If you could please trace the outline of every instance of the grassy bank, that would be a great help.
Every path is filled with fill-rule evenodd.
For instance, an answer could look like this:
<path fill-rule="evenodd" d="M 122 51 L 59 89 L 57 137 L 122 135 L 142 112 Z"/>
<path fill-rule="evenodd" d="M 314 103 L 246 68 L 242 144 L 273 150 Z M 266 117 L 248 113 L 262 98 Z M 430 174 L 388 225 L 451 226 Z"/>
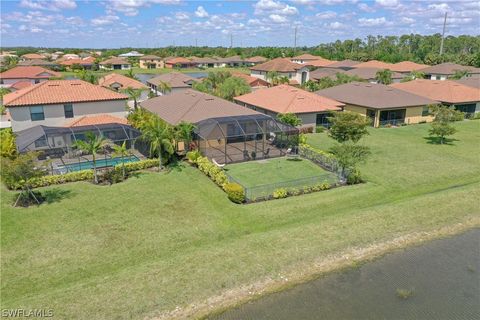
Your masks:
<path fill-rule="evenodd" d="M 410 233 L 428 231 L 470 220 L 479 215 L 480 169 L 478 142 L 480 138 L 480 121 L 458 122 L 459 132 L 453 145 L 430 145 L 426 139 L 429 125 L 410 126 L 393 129 L 373 129 L 365 141 L 373 153 L 368 163 L 361 167 L 369 183 L 279 200 L 249 205 L 235 205 L 203 174 L 191 167 L 181 167 L 164 174 L 148 173 L 110 187 L 79 183 L 48 188 L 59 195 L 56 202 L 29 209 L 13 209 L 9 205 L 15 194 L 1 189 L 1 243 L 2 247 L 1 308 L 54 308 L 56 317 L 83 319 L 139 318 L 158 315 L 176 308 L 205 302 L 208 297 L 221 295 L 229 290 L 267 279 L 280 280 L 283 272 L 318 261 L 327 256 L 355 247 L 361 247 L 394 239 Z M 330 142 L 325 134 L 309 135 L 309 144 L 328 149 Z"/>

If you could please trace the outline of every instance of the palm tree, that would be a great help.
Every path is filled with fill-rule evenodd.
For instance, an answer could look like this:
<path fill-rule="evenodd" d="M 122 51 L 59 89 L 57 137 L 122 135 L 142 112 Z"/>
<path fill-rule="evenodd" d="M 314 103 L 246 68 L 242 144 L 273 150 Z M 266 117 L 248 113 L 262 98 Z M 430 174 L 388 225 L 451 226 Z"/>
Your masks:
<path fill-rule="evenodd" d="M 130 100 L 133 100 L 134 102 L 134 109 L 137 110 L 138 108 L 138 100 L 140 99 L 142 91 L 141 89 L 134 89 L 130 87 L 129 87 L 125 89 L 125 93 L 129 95 Z"/>
<path fill-rule="evenodd" d="M 377 71 L 376 75 L 376 79 L 378 82 L 379 83 L 386 85 L 388 85 L 392 83 L 392 72 L 388 69 L 383 69 L 385 70 L 381 70 Z"/>
<path fill-rule="evenodd" d="M 113 144 L 112 146 L 114 150 L 113 155 L 121 157 L 122 161 L 122 172 L 123 178 L 124 180 L 126 175 L 125 172 L 125 164 L 124 159 L 125 157 L 130 155 L 130 154 L 126 146 L 126 141 L 124 141 L 122 145 Z"/>
<path fill-rule="evenodd" d="M 192 141 L 192 136 L 193 130 L 197 127 L 191 123 L 183 121 L 176 125 L 175 128 L 175 137 L 177 141 L 183 141 L 185 145 L 185 151 L 189 151 L 190 142 Z"/>
<path fill-rule="evenodd" d="M 469 75 L 469 71 L 467 70 L 455 70 L 455 73 L 451 76 L 448 78 L 454 80 L 458 80 L 463 78 Z"/>
<path fill-rule="evenodd" d="M 125 75 L 130 78 L 135 79 L 136 79 L 135 75 L 133 71 L 133 69 L 129 69 Z"/>
<path fill-rule="evenodd" d="M 277 83 L 278 84 L 287 84 L 291 81 L 287 78 L 289 77 L 283 76 L 282 76 L 278 78 Z"/>
<path fill-rule="evenodd" d="M 157 88 L 161 93 L 163 95 L 172 91 L 172 89 L 169 83 L 163 81 L 159 81 Z"/>
<path fill-rule="evenodd" d="M 272 85 L 276 85 L 278 81 L 279 76 L 278 72 L 274 71 L 271 71 L 267 72 L 266 76 L 267 82 L 270 78 L 270 81 Z"/>
<path fill-rule="evenodd" d="M 102 136 L 97 136 L 92 132 L 86 132 L 85 135 L 85 141 L 81 140 L 78 140 L 73 143 L 73 146 L 87 153 L 88 154 L 92 154 L 92 158 L 94 178 L 94 182 L 98 184 L 98 180 L 96 166 L 96 154 L 107 145 L 108 142 L 106 138 Z"/>
<path fill-rule="evenodd" d="M 142 137 L 145 141 L 149 142 L 150 146 L 150 155 L 152 156 L 156 153 L 158 153 L 159 159 L 159 171 L 161 171 L 163 167 L 162 164 L 162 152 L 165 152 L 170 155 L 174 154 L 174 149 L 172 141 L 173 135 L 173 131 L 171 126 L 157 116 L 153 116 L 148 119 L 141 125 Z"/>

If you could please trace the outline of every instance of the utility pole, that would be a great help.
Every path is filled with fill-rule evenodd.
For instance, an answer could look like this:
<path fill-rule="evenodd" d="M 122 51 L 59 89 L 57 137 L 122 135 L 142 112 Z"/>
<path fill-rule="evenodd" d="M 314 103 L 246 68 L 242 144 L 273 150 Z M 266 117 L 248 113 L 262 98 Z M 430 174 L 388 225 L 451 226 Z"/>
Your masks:
<path fill-rule="evenodd" d="M 197 37 L 196 39 L 195 37 L 195 47 L 198 47 Z"/>
<path fill-rule="evenodd" d="M 297 44 L 297 26 L 295 26 L 294 37 L 294 53 L 295 55 Z"/>
<path fill-rule="evenodd" d="M 440 55 L 442 55 L 443 54 L 444 42 L 446 26 L 447 18 L 447 12 L 445 12 L 445 14 L 443 28 L 441 43 L 440 50 Z"/>
<path fill-rule="evenodd" d="M 231 34 L 230 37 L 230 47 L 232 50 L 233 46 L 233 34 Z"/>

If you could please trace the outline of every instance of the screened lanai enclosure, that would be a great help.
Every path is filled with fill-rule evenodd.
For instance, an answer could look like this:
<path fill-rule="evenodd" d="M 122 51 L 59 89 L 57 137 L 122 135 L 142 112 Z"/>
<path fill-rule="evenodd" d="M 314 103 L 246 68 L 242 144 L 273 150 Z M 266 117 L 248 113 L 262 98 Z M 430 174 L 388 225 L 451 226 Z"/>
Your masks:
<path fill-rule="evenodd" d="M 283 156 L 289 153 L 294 153 L 298 150 L 299 129 L 282 123 L 267 115 L 261 114 L 249 115 L 227 117 L 211 118 L 198 122 L 194 131 L 199 151 L 205 156 L 211 159 L 215 159 L 216 162 L 225 164 L 260 159 Z"/>
<path fill-rule="evenodd" d="M 142 155 L 134 148 L 137 140 L 140 136 L 140 132 L 128 125 L 116 123 L 111 123 L 107 124 L 103 124 L 68 127 L 53 127 L 40 125 L 16 133 L 16 138 L 17 150 L 20 152 L 39 151 L 39 160 L 49 160 L 49 164 L 52 173 L 56 174 L 89 169 L 93 167 L 92 156 L 83 152 L 74 146 L 76 141 L 81 140 L 85 140 L 87 132 L 91 132 L 97 136 L 103 136 L 107 141 L 106 145 L 102 149 L 97 157 L 97 161 L 96 166 L 100 168 L 105 167 L 110 167 L 122 162 L 127 162 L 138 161 Z M 124 141 L 130 155 L 121 159 L 113 156 L 113 144 L 122 145 Z"/>

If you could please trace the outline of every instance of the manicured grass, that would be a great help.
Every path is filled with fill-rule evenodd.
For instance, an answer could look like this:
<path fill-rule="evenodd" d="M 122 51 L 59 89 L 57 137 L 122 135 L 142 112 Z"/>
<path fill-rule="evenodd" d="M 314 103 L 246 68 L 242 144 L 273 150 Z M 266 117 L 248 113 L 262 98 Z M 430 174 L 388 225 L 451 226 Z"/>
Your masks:
<path fill-rule="evenodd" d="M 247 73 L 249 74 L 250 72 L 248 68 L 209 68 L 201 69 L 197 68 L 177 69 L 157 68 L 159 69 L 144 69 L 137 67 L 132 68 L 134 74 L 161 74 L 173 72 L 180 72 L 184 73 L 195 72 L 204 72 L 209 73 L 207 72 L 228 71 L 233 71 Z M 107 71 L 103 70 L 94 71 L 92 72 L 100 77 L 113 72 L 117 73 L 124 74 L 128 73 L 128 70 L 111 70 Z M 78 72 L 70 71 L 61 72 L 63 76 L 76 76 Z"/>
<path fill-rule="evenodd" d="M 197 304 L 214 295 L 219 295 L 230 289 L 268 278 L 279 279 L 282 274 L 346 249 L 389 240 L 412 232 L 427 231 L 478 217 L 480 190 L 479 121 L 466 121 L 456 124 L 459 130 L 452 145 L 430 145 L 425 139 L 429 125 L 420 125 L 388 129 L 372 129 L 364 143 L 372 148 L 373 155 L 361 168 L 368 182 L 361 185 L 343 187 L 296 197 L 247 205 L 235 205 L 226 198 L 225 193 L 196 169 L 186 166 L 177 167 L 168 173 L 146 173 L 114 186 L 97 186 L 83 182 L 47 188 L 58 200 L 30 209 L 15 209 L 9 206 L 16 193 L 1 189 L 1 308 L 53 308 L 57 319 L 120 319 L 149 317 L 193 303 Z M 326 149 L 331 143 L 324 133 L 308 136 L 309 143 Z"/>

